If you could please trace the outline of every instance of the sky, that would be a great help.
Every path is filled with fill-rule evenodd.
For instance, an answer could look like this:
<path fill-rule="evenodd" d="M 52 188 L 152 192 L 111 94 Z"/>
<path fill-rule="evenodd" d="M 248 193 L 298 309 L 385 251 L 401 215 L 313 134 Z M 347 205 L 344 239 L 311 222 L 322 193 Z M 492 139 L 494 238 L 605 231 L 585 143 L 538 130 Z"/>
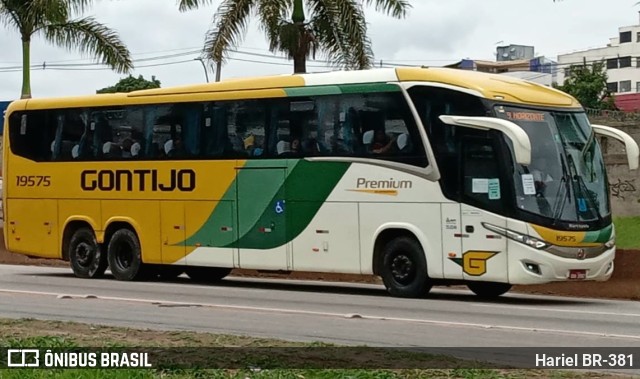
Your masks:
<path fill-rule="evenodd" d="M 440 66 L 466 58 L 474 59 L 495 60 L 495 50 L 498 45 L 519 44 L 535 46 L 536 53 L 555 60 L 558 54 L 606 45 L 618 32 L 618 27 L 639 24 L 640 5 L 636 6 L 637 0 L 547 0 L 411 0 L 412 7 L 407 18 L 399 20 L 378 12 L 372 7 L 366 9 L 368 29 L 377 63 Z M 136 66 L 132 74 L 149 78 L 154 74 L 164 87 L 205 82 L 205 72 L 201 62 L 196 60 L 220 0 L 213 0 L 211 5 L 179 13 L 176 0 L 97 0 L 83 16 L 93 16 L 102 23 L 115 30 L 131 52 Z M 106 69 L 92 57 L 49 44 L 39 35 L 32 40 L 31 62 L 40 68 L 32 71 L 32 97 L 68 96 L 92 94 L 98 89 L 115 84 L 123 76 Z M 266 39 L 253 21 L 244 39 L 221 70 L 222 79 L 247 76 L 291 73 L 293 65 L 281 55 L 268 52 Z M 22 78 L 21 71 L 21 40 L 17 32 L 0 23 L 0 101 L 19 98 Z M 320 62 L 308 62 L 308 72 L 331 70 L 320 56 L 315 58 Z M 89 64 L 54 69 L 55 64 Z M 211 81 L 216 77 L 210 66 L 207 72 Z M 174 56 L 161 59 L 151 59 L 168 55 Z"/>

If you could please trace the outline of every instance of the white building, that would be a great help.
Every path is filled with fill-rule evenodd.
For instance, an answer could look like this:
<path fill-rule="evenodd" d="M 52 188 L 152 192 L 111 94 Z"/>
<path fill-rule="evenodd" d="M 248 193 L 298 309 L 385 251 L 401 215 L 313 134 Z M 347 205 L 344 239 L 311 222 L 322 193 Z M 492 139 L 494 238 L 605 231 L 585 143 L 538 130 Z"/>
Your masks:
<path fill-rule="evenodd" d="M 640 25 L 629 26 L 621 27 L 620 26 L 618 36 L 610 38 L 610 43 L 603 47 L 590 49 L 559 55 L 558 60 L 559 69 L 558 76 L 558 83 L 563 84 L 565 76 L 569 73 L 570 65 L 604 61 L 608 78 L 608 89 L 615 94 L 640 93 Z"/>

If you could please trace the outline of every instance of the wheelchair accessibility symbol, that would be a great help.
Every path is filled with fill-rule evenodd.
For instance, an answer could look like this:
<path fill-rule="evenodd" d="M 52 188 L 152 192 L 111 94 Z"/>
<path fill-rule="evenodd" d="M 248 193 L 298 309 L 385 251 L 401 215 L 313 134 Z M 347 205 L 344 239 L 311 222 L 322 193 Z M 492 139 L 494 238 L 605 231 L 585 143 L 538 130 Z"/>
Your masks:
<path fill-rule="evenodd" d="M 276 201 L 275 208 L 275 210 L 276 214 L 280 214 L 284 213 L 285 207 L 285 201 L 283 200 L 279 200 L 281 201 Z"/>

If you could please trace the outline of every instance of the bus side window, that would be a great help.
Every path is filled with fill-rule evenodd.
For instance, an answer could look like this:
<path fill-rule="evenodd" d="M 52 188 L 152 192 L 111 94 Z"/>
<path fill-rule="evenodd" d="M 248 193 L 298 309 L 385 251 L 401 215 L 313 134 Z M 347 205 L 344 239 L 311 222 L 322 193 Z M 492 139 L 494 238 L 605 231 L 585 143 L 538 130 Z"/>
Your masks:
<path fill-rule="evenodd" d="M 266 144 L 266 127 L 271 121 L 267 106 L 267 100 L 251 100 L 247 101 L 238 101 L 233 103 L 230 113 L 228 129 L 228 134 L 230 138 L 239 138 L 242 142 L 242 146 L 244 154 L 252 158 L 263 158 L 266 154 L 265 150 Z"/>
<path fill-rule="evenodd" d="M 289 98 L 280 100 L 271 107 L 270 151 L 272 156 L 285 158 L 290 157 L 317 156 L 325 154 L 327 150 L 323 142 L 324 136 L 318 126 L 318 100 L 313 98 L 304 97 L 300 98 Z"/>
<path fill-rule="evenodd" d="M 176 139 L 176 133 L 178 127 L 170 105 L 151 105 L 145 107 L 144 111 L 145 117 L 145 123 L 147 126 L 147 133 L 151 138 L 148 143 L 149 149 L 148 155 L 152 159 L 166 159 L 171 156 L 175 156 L 180 149 L 180 141 Z"/>
<path fill-rule="evenodd" d="M 146 157 L 146 144 L 147 139 L 145 135 L 146 126 L 144 120 L 144 111 L 142 107 L 138 106 L 131 106 L 124 109 L 125 114 L 122 120 L 122 124 L 120 127 L 120 134 L 118 140 L 119 145 L 122 151 L 122 158 L 127 159 L 138 159 Z"/>
<path fill-rule="evenodd" d="M 340 106 L 342 110 L 338 117 L 342 125 L 337 134 L 337 138 L 334 142 L 339 155 L 341 151 L 351 152 L 355 155 L 375 159 L 389 160 L 421 167 L 426 167 L 428 163 L 417 125 L 406 102 L 400 93 L 392 92 L 382 93 L 350 95 L 343 96 Z"/>
<path fill-rule="evenodd" d="M 56 126 L 55 119 L 49 117 L 50 111 L 41 110 L 39 111 L 14 112 L 9 115 L 9 134 L 11 151 L 18 156 L 35 161 L 47 161 L 51 159 L 51 146 L 55 139 Z"/>
<path fill-rule="evenodd" d="M 340 155 L 340 151 L 344 151 L 344 141 L 340 142 L 338 138 L 340 130 L 341 117 L 340 106 L 340 96 L 320 96 L 315 99 L 317 118 L 317 141 L 320 148 L 320 155 Z"/>
<path fill-rule="evenodd" d="M 56 129 L 56 137 L 51 146 L 51 159 L 66 161 L 78 158 L 79 154 L 80 141 L 85 132 L 85 124 L 81 116 L 81 110 L 77 109 L 68 109 L 52 112 L 55 119 Z"/>
<path fill-rule="evenodd" d="M 178 158 L 187 158 L 200 156 L 200 141 L 202 126 L 204 119 L 203 109 L 204 105 L 201 103 L 178 103 L 173 105 L 174 123 L 172 129 L 172 137 L 174 144 L 174 152 L 173 157 Z"/>
<path fill-rule="evenodd" d="M 229 138 L 227 130 L 228 126 L 228 119 L 227 104 L 221 102 L 206 104 L 204 108 L 204 120 L 201 131 L 201 145 L 202 153 L 205 158 L 222 158 L 226 156 L 232 156 L 234 149 Z"/>

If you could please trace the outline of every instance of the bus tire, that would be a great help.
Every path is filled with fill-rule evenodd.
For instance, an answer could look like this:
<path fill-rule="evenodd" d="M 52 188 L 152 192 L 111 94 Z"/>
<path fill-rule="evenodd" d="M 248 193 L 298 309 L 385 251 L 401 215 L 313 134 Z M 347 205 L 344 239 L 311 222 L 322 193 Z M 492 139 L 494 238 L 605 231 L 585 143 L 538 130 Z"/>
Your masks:
<path fill-rule="evenodd" d="M 103 253 L 102 248 L 98 243 L 92 229 L 88 227 L 81 227 L 74 232 L 69 241 L 68 250 L 68 255 L 71 267 L 75 276 L 81 278 L 97 278 L 103 275 L 108 265 L 107 256 Z"/>
<path fill-rule="evenodd" d="M 192 281 L 202 283 L 213 283 L 218 282 L 228 276 L 232 270 L 232 268 L 206 267 L 192 266 L 185 269 L 186 273 Z"/>
<path fill-rule="evenodd" d="M 108 260 L 110 269 L 113 275 L 117 280 L 128 281 L 145 278 L 145 272 L 141 257 L 141 246 L 137 235 L 129 229 L 122 228 L 118 230 L 112 235 L 108 245 Z"/>
<path fill-rule="evenodd" d="M 512 285 L 507 283 L 487 282 L 470 282 L 466 285 L 473 293 L 482 298 L 496 298 L 506 293 L 511 289 Z"/>
<path fill-rule="evenodd" d="M 416 298 L 425 296 L 432 287 L 427 274 L 427 266 L 424 252 L 419 242 L 414 238 L 407 236 L 401 236 L 393 239 L 386 244 L 383 248 L 382 255 L 381 276 L 384 284 L 387 290 L 392 296 L 408 298 Z"/>

